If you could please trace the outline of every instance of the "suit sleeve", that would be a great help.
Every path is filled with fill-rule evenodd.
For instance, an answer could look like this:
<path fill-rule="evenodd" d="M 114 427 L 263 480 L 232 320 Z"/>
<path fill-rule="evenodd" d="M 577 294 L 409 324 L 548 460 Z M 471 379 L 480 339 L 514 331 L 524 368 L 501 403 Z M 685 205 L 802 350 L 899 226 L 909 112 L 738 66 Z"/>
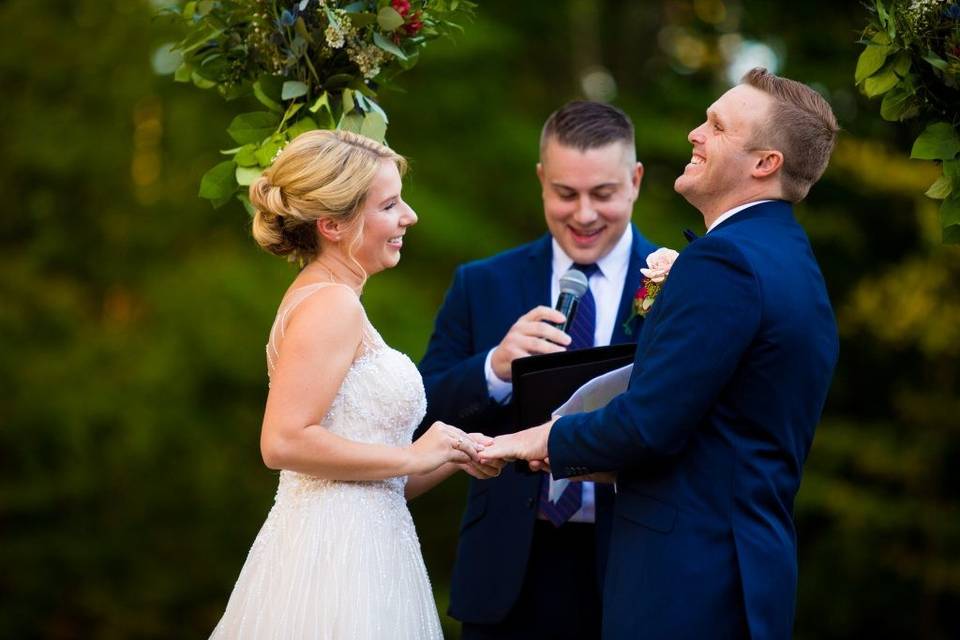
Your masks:
<path fill-rule="evenodd" d="M 474 343 L 467 278 L 464 267 L 459 267 L 437 316 L 434 329 L 425 354 L 419 365 L 426 391 L 428 408 L 427 415 L 417 432 L 417 436 L 436 419 L 460 426 L 474 419 L 491 404 L 484 372 L 484 365 L 487 349 L 479 351 Z"/>
<path fill-rule="evenodd" d="M 690 245 L 678 258 L 641 335 L 629 389 L 600 410 L 561 418 L 552 425 L 548 446 L 554 476 L 564 477 L 597 471 L 617 471 L 655 459 L 669 457 L 682 451 L 691 435 L 710 410 L 735 371 L 758 329 L 761 312 L 760 288 L 752 269 L 743 254 L 728 240 L 707 236 Z"/>

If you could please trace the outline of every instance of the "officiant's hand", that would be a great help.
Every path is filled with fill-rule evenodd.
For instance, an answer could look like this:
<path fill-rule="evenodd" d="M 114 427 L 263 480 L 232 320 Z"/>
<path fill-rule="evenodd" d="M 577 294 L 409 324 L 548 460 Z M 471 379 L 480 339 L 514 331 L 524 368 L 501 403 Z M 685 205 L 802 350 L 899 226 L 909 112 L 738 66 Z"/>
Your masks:
<path fill-rule="evenodd" d="M 483 449 L 479 454 L 481 463 L 486 464 L 493 460 L 512 460 L 545 461 L 548 457 L 547 447 L 550 430 L 556 418 L 542 425 L 514 433 L 496 437 L 492 445 Z"/>
<path fill-rule="evenodd" d="M 506 382 L 512 379 L 511 365 L 514 359 L 539 354 L 562 352 L 571 340 L 570 336 L 547 322 L 561 323 L 565 321 L 565 315 L 546 306 L 538 306 L 518 319 L 492 353 L 491 360 L 491 367 L 498 378 Z"/>
<path fill-rule="evenodd" d="M 477 479 L 484 480 L 499 476 L 507 461 L 501 460 L 491 460 L 484 464 L 479 462 L 461 463 L 457 465 L 465 472 Z M 493 444 L 494 439 L 481 433 L 470 433 L 469 436 L 474 442 L 481 447 L 486 447 Z"/>

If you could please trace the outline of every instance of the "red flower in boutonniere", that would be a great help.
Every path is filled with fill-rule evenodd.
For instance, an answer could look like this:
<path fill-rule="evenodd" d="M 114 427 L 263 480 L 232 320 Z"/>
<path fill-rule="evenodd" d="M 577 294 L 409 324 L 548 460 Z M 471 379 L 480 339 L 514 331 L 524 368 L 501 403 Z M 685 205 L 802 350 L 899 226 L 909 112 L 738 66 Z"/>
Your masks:
<path fill-rule="evenodd" d="M 661 248 L 647 256 L 647 268 L 641 269 L 641 273 L 644 277 L 635 293 L 630 315 L 624 324 L 624 330 L 628 335 L 632 333 L 632 323 L 635 318 L 646 316 L 663 286 L 673 264 L 679 254 L 676 250 Z"/>

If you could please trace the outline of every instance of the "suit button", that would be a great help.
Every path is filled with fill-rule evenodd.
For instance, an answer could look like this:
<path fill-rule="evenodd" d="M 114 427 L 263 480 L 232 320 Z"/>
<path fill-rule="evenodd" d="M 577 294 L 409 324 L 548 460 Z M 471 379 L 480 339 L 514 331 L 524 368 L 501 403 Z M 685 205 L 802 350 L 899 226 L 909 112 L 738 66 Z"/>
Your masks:
<path fill-rule="evenodd" d="M 535 499 L 531 497 L 527 499 L 526 504 L 528 509 L 532 509 L 534 507 L 535 503 Z"/>

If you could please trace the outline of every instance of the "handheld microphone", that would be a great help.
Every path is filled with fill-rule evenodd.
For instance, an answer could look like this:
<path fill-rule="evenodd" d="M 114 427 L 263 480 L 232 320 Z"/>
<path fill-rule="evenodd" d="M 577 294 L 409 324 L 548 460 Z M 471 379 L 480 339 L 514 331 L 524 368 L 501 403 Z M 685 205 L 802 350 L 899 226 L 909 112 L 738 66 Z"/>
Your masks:
<path fill-rule="evenodd" d="M 575 268 L 571 268 L 559 279 L 560 293 L 555 308 L 566 316 L 566 321 L 562 323 L 549 323 L 567 333 L 573 322 L 581 297 L 587 292 L 589 285 L 586 275 L 581 271 Z"/>

